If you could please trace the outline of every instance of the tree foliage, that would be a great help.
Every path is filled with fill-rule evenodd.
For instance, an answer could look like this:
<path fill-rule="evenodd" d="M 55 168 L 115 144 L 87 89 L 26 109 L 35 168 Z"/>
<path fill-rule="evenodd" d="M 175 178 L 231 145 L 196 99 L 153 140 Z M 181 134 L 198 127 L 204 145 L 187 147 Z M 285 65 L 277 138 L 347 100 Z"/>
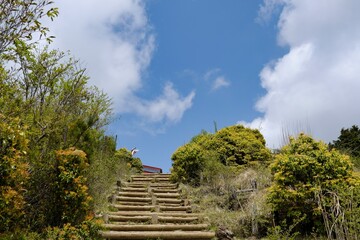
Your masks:
<path fill-rule="evenodd" d="M 2 238 L 4 231 L 9 231 L 10 239 L 26 239 L 23 234 L 13 234 L 14 228 L 24 228 L 41 237 L 36 239 L 97 239 L 98 224 L 89 220 L 101 201 L 106 202 L 106 197 L 116 180 L 130 168 L 137 172 L 143 170 L 140 159 L 131 157 L 130 152 L 126 151 L 126 156 L 116 153 L 116 141 L 114 137 L 106 136 L 104 127 L 109 123 L 112 114 L 111 101 L 107 95 L 95 87 L 89 85 L 85 69 L 81 67 L 78 60 L 72 58 L 70 54 L 57 50 L 53 50 L 48 46 L 39 47 L 38 40 L 33 38 L 38 36 L 51 42 L 52 36 L 47 36 L 49 29 L 40 22 L 45 18 L 52 19 L 58 15 L 58 9 L 53 6 L 52 0 L 0 0 L 0 234 Z"/>
<path fill-rule="evenodd" d="M 15 40 L 32 40 L 34 33 L 39 33 L 41 37 L 46 36 L 49 29 L 41 24 L 40 20 L 45 17 L 49 17 L 51 20 L 58 15 L 58 9 L 49 7 L 53 4 L 53 1 L 47 0 L 0 0 L 0 54 L 4 52 L 9 46 L 13 44 Z M 52 35 L 46 39 L 51 42 Z"/>
<path fill-rule="evenodd" d="M 57 214 L 53 216 L 58 218 L 55 222 L 61 226 L 64 224 L 69 223 L 73 225 L 77 225 L 84 221 L 90 207 L 91 198 L 88 193 L 88 188 L 86 184 L 85 172 L 89 165 L 85 152 L 74 148 L 68 148 L 70 149 L 56 151 L 56 178 L 54 183 L 56 187 Z"/>
<path fill-rule="evenodd" d="M 290 143 L 281 149 L 281 153 L 276 156 L 275 161 L 270 167 L 274 175 L 274 184 L 270 187 L 269 201 L 273 206 L 276 223 L 285 227 L 288 227 L 300 220 L 293 231 L 308 232 L 314 229 L 323 230 L 323 222 L 321 214 L 315 194 L 320 189 L 331 191 L 336 185 L 351 180 L 352 176 L 352 165 L 347 156 L 334 149 L 329 151 L 327 145 L 322 142 L 316 141 L 312 138 L 301 133 L 297 138 L 291 138 Z"/>
<path fill-rule="evenodd" d="M 249 164 L 266 161 L 270 159 L 271 155 L 270 151 L 265 146 L 265 140 L 259 131 L 247 128 L 241 125 L 227 127 L 222 129 L 213 134 L 204 132 L 196 136 L 188 143 L 178 148 L 172 155 L 173 165 L 172 171 L 173 179 L 182 181 L 183 182 L 191 182 L 194 184 L 199 182 L 200 176 L 205 166 L 211 166 L 205 163 L 211 159 L 215 159 L 224 165 L 232 167 L 236 169 Z"/>
<path fill-rule="evenodd" d="M 356 167 L 360 167 L 360 128 L 356 125 L 354 125 L 350 128 L 346 129 L 342 128 L 339 136 L 338 139 L 329 144 L 330 148 L 335 148 L 344 153 L 349 155 L 352 159 L 352 161 L 358 166 Z"/>
<path fill-rule="evenodd" d="M 119 148 L 115 153 L 115 159 L 120 162 L 125 162 L 130 171 L 131 171 L 134 173 L 140 173 L 143 171 L 143 167 L 142 163 L 140 159 L 132 156 L 130 151 L 125 148 Z"/>

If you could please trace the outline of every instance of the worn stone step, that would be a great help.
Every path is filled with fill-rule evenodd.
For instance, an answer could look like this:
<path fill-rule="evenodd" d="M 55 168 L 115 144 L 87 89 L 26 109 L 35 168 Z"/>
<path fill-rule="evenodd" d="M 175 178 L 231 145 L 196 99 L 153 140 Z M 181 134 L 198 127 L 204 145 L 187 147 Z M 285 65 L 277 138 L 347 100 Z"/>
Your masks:
<path fill-rule="evenodd" d="M 135 188 L 147 188 L 149 185 L 149 183 L 137 183 L 125 182 L 127 183 L 122 183 L 122 187 Z"/>
<path fill-rule="evenodd" d="M 161 211 L 184 211 L 188 212 L 191 211 L 191 206 L 161 206 L 159 207 Z"/>
<path fill-rule="evenodd" d="M 161 207 L 176 207 L 187 206 L 183 204 L 185 203 L 159 203 L 157 204 Z"/>
<path fill-rule="evenodd" d="M 174 240 L 183 239 L 181 240 L 194 239 L 210 239 L 214 237 L 215 233 L 213 232 L 197 231 L 190 231 L 192 232 L 184 231 L 144 231 L 140 232 L 136 231 L 104 231 L 102 232 L 101 233 L 102 237 L 109 239 L 130 239 L 128 240 L 136 239 L 140 240 L 141 239 L 161 239 L 166 240 L 170 239 Z"/>
<path fill-rule="evenodd" d="M 179 193 L 179 189 L 169 188 L 152 188 L 151 191 L 155 193 Z"/>
<path fill-rule="evenodd" d="M 119 196 L 115 196 L 115 198 L 117 201 L 121 201 L 125 202 L 123 201 L 134 202 L 151 202 L 152 200 L 152 198 L 146 197 L 131 197 Z"/>
<path fill-rule="evenodd" d="M 148 192 L 148 189 L 147 188 L 137 187 L 125 187 L 121 188 L 121 191 L 132 192 Z"/>
<path fill-rule="evenodd" d="M 166 174 L 162 173 L 164 174 L 154 173 L 145 173 L 141 174 L 140 176 L 155 177 L 171 177 L 171 174 Z M 139 176 L 139 175 L 132 175 L 135 176 Z"/>
<path fill-rule="evenodd" d="M 149 179 L 170 179 L 171 176 L 167 175 L 133 175 L 130 177 L 133 181 L 133 179 L 139 179 L 141 178 L 146 179 L 144 178 Z"/>
<path fill-rule="evenodd" d="M 206 224 L 153 224 L 149 225 L 139 224 L 124 225 L 114 224 L 103 224 L 103 227 L 106 229 L 118 231 L 173 231 L 177 230 L 188 231 L 197 231 L 206 230 L 209 226 Z"/>
<path fill-rule="evenodd" d="M 135 177 L 137 178 L 132 178 L 131 182 L 134 183 L 144 184 L 153 183 L 171 183 L 170 180 L 171 179 L 165 178 L 149 178 Z"/>
<path fill-rule="evenodd" d="M 182 223 L 186 222 L 186 223 L 198 221 L 200 220 L 200 218 L 196 216 L 180 217 L 162 216 L 157 216 L 158 222 L 169 223 Z"/>
<path fill-rule="evenodd" d="M 120 196 L 135 197 L 150 197 L 149 193 L 147 192 L 127 192 L 121 191 L 117 194 Z"/>
<path fill-rule="evenodd" d="M 116 208 L 120 211 L 153 211 L 155 210 L 155 206 L 152 205 L 140 206 L 127 205 L 123 205 L 113 204 L 114 205 L 110 205 L 115 208 Z"/>
<path fill-rule="evenodd" d="M 177 189 L 178 185 L 177 184 L 169 183 L 152 183 L 148 185 L 153 188 L 163 189 L 161 188 L 170 189 Z"/>
<path fill-rule="evenodd" d="M 150 206 L 151 204 L 151 202 L 139 202 L 123 201 L 116 201 L 115 205 L 116 204 L 117 205 L 121 205 L 136 206 Z"/>
<path fill-rule="evenodd" d="M 108 217 L 109 221 L 126 222 L 144 222 L 151 221 L 152 217 L 150 216 L 126 216 L 110 215 L 109 213 Z"/>
<path fill-rule="evenodd" d="M 183 204 L 184 202 L 185 201 L 181 199 L 165 198 L 157 198 L 156 201 L 158 203 L 164 203 L 179 204 Z"/>
<path fill-rule="evenodd" d="M 170 182 L 170 174 L 157 174 L 144 174 L 131 176 L 132 182 L 124 182 L 118 181 L 118 186 L 115 190 L 117 195 L 113 195 L 112 207 L 119 211 L 111 212 L 104 215 L 104 219 L 107 224 L 103 225 L 104 229 L 108 229 L 108 231 L 101 231 L 102 236 L 107 239 L 124 239 L 122 240 L 141 239 L 147 240 L 154 239 L 172 239 L 176 240 L 195 239 L 203 239 L 209 240 L 215 237 L 215 232 L 207 231 L 208 225 L 202 224 L 204 219 L 202 214 L 191 213 L 190 201 L 186 199 L 181 199 L 181 192 L 178 187 L 179 185 Z"/>
<path fill-rule="evenodd" d="M 158 198 L 179 198 L 180 196 L 180 194 L 178 193 L 154 193 L 154 196 Z"/>
<path fill-rule="evenodd" d="M 117 212 L 109 212 L 109 215 L 120 216 L 152 216 L 154 215 L 168 217 L 190 217 L 198 217 L 202 216 L 202 215 L 195 213 L 173 213 L 155 212 L 137 211 L 119 211 Z"/>

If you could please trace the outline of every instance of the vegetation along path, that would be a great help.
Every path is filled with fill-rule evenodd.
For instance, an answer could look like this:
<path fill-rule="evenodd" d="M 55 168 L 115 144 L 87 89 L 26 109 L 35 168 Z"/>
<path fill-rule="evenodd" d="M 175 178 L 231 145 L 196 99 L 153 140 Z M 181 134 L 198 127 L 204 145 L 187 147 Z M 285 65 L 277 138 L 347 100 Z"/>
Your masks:
<path fill-rule="evenodd" d="M 169 174 L 145 174 L 141 175 L 136 175 L 131 177 L 131 182 L 125 183 L 121 183 L 117 191 L 117 194 L 112 197 L 112 207 L 115 211 L 107 213 L 104 217 L 106 222 L 104 226 L 106 230 L 100 233 L 106 239 L 175 239 L 179 240 L 184 239 L 210 239 L 214 237 L 215 233 L 208 230 L 208 225 L 203 223 L 203 217 L 199 214 L 192 213 L 190 204 L 187 199 L 182 198 L 177 184 L 171 183 Z"/>

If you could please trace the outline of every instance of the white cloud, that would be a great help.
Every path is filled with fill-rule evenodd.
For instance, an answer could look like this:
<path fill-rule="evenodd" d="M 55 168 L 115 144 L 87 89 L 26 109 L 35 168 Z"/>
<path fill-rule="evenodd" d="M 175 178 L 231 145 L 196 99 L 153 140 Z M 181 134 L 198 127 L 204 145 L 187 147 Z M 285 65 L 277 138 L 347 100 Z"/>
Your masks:
<path fill-rule="evenodd" d="M 212 85 L 212 90 L 214 91 L 220 89 L 218 88 L 226 87 L 230 85 L 230 82 L 223 77 L 225 76 L 220 76 L 218 77 L 214 80 L 214 81 Z"/>
<path fill-rule="evenodd" d="M 142 78 L 151 60 L 156 45 L 155 40 L 155 34 L 150 25 L 147 18 L 144 1 L 138 0 L 105 0 L 101 1 L 93 0 L 62 0 L 55 3 L 59 8 L 60 15 L 53 23 L 45 23 L 50 26 L 51 34 L 56 36 L 54 43 L 55 47 L 64 50 L 70 50 L 84 64 L 90 77 L 90 83 L 98 86 L 112 97 L 115 111 L 119 113 L 126 112 L 133 112 L 143 116 L 147 114 L 140 113 L 132 106 L 144 104 L 145 100 L 137 98 L 136 94 L 142 87 L 143 82 Z M 173 109 L 159 110 L 157 119 L 165 119 L 169 121 L 179 121 L 178 117 L 174 117 Z M 170 96 L 164 94 L 153 102 L 146 103 L 156 109 L 173 100 Z M 194 98 L 186 98 L 182 99 L 178 96 L 176 104 L 180 105 L 191 106 L 188 101 Z M 185 111 L 188 107 L 178 107 L 177 111 Z M 170 87 L 174 96 L 178 93 Z M 169 92 L 169 87 L 165 87 L 164 92 Z M 182 116 L 184 112 L 179 112 L 177 116 Z"/>
<path fill-rule="evenodd" d="M 151 122 L 164 122 L 162 121 L 178 122 L 182 117 L 184 112 L 192 106 L 192 101 L 195 96 L 195 92 L 191 92 L 188 96 L 182 98 L 174 89 L 172 83 L 167 83 L 164 89 L 163 94 L 156 99 L 152 101 L 148 101 L 140 100 L 134 101 L 135 104 L 133 105 L 134 111 L 141 115 Z"/>
<path fill-rule="evenodd" d="M 211 79 L 215 76 L 219 74 L 221 71 L 221 69 L 219 68 L 216 68 L 212 69 L 206 72 L 204 76 L 204 79 L 207 81 Z"/>
<path fill-rule="evenodd" d="M 215 91 L 223 87 L 226 87 L 230 85 L 230 81 L 225 78 L 221 73 L 221 69 L 219 68 L 215 68 L 208 71 L 204 74 L 204 80 L 211 83 L 211 90 L 214 91 Z"/>
<path fill-rule="evenodd" d="M 289 47 L 289 52 L 278 60 L 267 65 L 260 73 L 262 85 L 268 92 L 258 101 L 256 107 L 264 116 L 246 124 L 253 127 L 260 127 L 270 147 L 277 147 L 281 142 L 281 132 L 283 128 L 290 128 L 294 125 L 304 125 L 304 128 L 310 128 L 314 136 L 327 142 L 336 139 L 342 127 L 350 127 L 354 124 L 360 124 L 360 109 L 357 105 L 360 101 L 359 91 L 360 87 L 360 29 L 357 25 L 360 21 L 360 1 L 356 0 L 265 0 L 259 15 L 267 13 L 277 5 L 282 7 L 278 24 L 279 32 L 278 37 L 279 43 Z"/>

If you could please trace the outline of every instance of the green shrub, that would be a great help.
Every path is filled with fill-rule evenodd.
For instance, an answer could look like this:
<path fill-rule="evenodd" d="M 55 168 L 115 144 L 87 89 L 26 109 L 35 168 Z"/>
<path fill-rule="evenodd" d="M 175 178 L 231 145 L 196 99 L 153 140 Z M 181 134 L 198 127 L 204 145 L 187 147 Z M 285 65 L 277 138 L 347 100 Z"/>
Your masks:
<path fill-rule="evenodd" d="M 28 177 L 28 166 L 25 160 L 28 142 L 28 141 L 25 135 L 25 130 L 21 125 L 19 119 L 16 118 L 12 119 L 7 119 L 0 113 L 0 232 L 14 230 L 15 228 L 20 226 L 23 220 L 25 201 L 23 194 L 24 190 L 24 185 Z"/>
<path fill-rule="evenodd" d="M 172 157 L 173 162 L 172 169 L 172 180 L 178 181 L 186 183 L 190 183 L 194 185 L 199 185 L 200 181 L 200 173 L 202 168 L 204 164 L 204 160 L 202 152 L 203 151 L 201 147 L 195 144 L 188 144 L 178 148 Z"/>
<path fill-rule="evenodd" d="M 91 240 L 102 239 L 104 238 L 100 237 L 99 232 L 101 229 L 101 223 L 93 220 L 87 220 L 78 225 L 74 226 L 70 224 L 64 224 L 61 228 L 57 227 L 51 227 L 47 228 L 43 234 L 42 233 L 44 239 L 59 240 Z"/>
<path fill-rule="evenodd" d="M 56 151 L 57 178 L 56 180 L 58 204 L 57 208 L 58 214 L 58 223 L 62 225 L 67 223 L 74 224 L 78 224 L 84 220 L 90 209 L 90 205 L 91 198 L 88 193 L 88 188 L 86 184 L 86 178 L 83 176 L 88 166 L 86 155 L 83 151 L 72 148 Z"/>
<path fill-rule="evenodd" d="M 201 172 L 205 173 L 213 170 L 206 170 L 207 167 L 212 168 L 215 166 L 220 170 L 220 165 L 215 163 L 214 160 L 225 166 L 229 166 L 235 170 L 240 170 L 251 165 L 258 165 L 258 163 L 264 163 L 271 159 L 271 152 L 266 148 L 264 138 L 258 130 L 254 130 L 240 125 L 225 127 L 213 134 L 205 132 L 204 131 L 198 135 L 192 138 L 190 142 L 180 147 L 173 153 L 172 158 L 173 163 L 172 172 L 172 176 L 173 180 L 186 183 L 199 184 Z"/>
<path fill-rule="evenodd" d="M 115 153 L 115 158 L 119 160 L 118 161 L 126 162 L 131 172 L 132 171 L 134 173 L 142 173 L 143 169 L 143 166 L 141 160 L 132 156 L 130 151 L 125 148 L 119 148 Z"/>
<path fill-rule="evenodd" d="M 282 148 L 280 154 L 276 155 L 275 161 L 271 166 L 272 173 L 274 174 L 274 184 L 271 186 L 268 200 L 272 205 L 276 224 L 286 228 L 294 225 L 293 232 L 307 233 L 313 231 L 325 232 L 321 212 L 315 197 L 315 193 L 321 189 L 331 190 L 340 183 L 346 181 L 352 177 L 352 166 L 348 156 L 342 154 L 335 150 L 328 151 L 328 147 L 325 143 L 316 141 L 310 137 L 303 134 L 299 134 L 298 138 L 291 138 L 290 143 Z"/>
<path fill-rule="evenodd" d="M 227 127 L 220 130 L 215 134 L 212 140 L 214 142 L 213 145 L 217 147 L 215 150 L 219 153 L 220 161 L 224 164 L 230 166 L 239 166 L 247 164 L 256 161 L 260 162 L 264 162 L 270 160 L 271 156 L 271 152 L 265 147 L 265 140 L 259 131 L 254 129 L 246 128 L 241 125 L 235 125 L 233 126 Z"/>

